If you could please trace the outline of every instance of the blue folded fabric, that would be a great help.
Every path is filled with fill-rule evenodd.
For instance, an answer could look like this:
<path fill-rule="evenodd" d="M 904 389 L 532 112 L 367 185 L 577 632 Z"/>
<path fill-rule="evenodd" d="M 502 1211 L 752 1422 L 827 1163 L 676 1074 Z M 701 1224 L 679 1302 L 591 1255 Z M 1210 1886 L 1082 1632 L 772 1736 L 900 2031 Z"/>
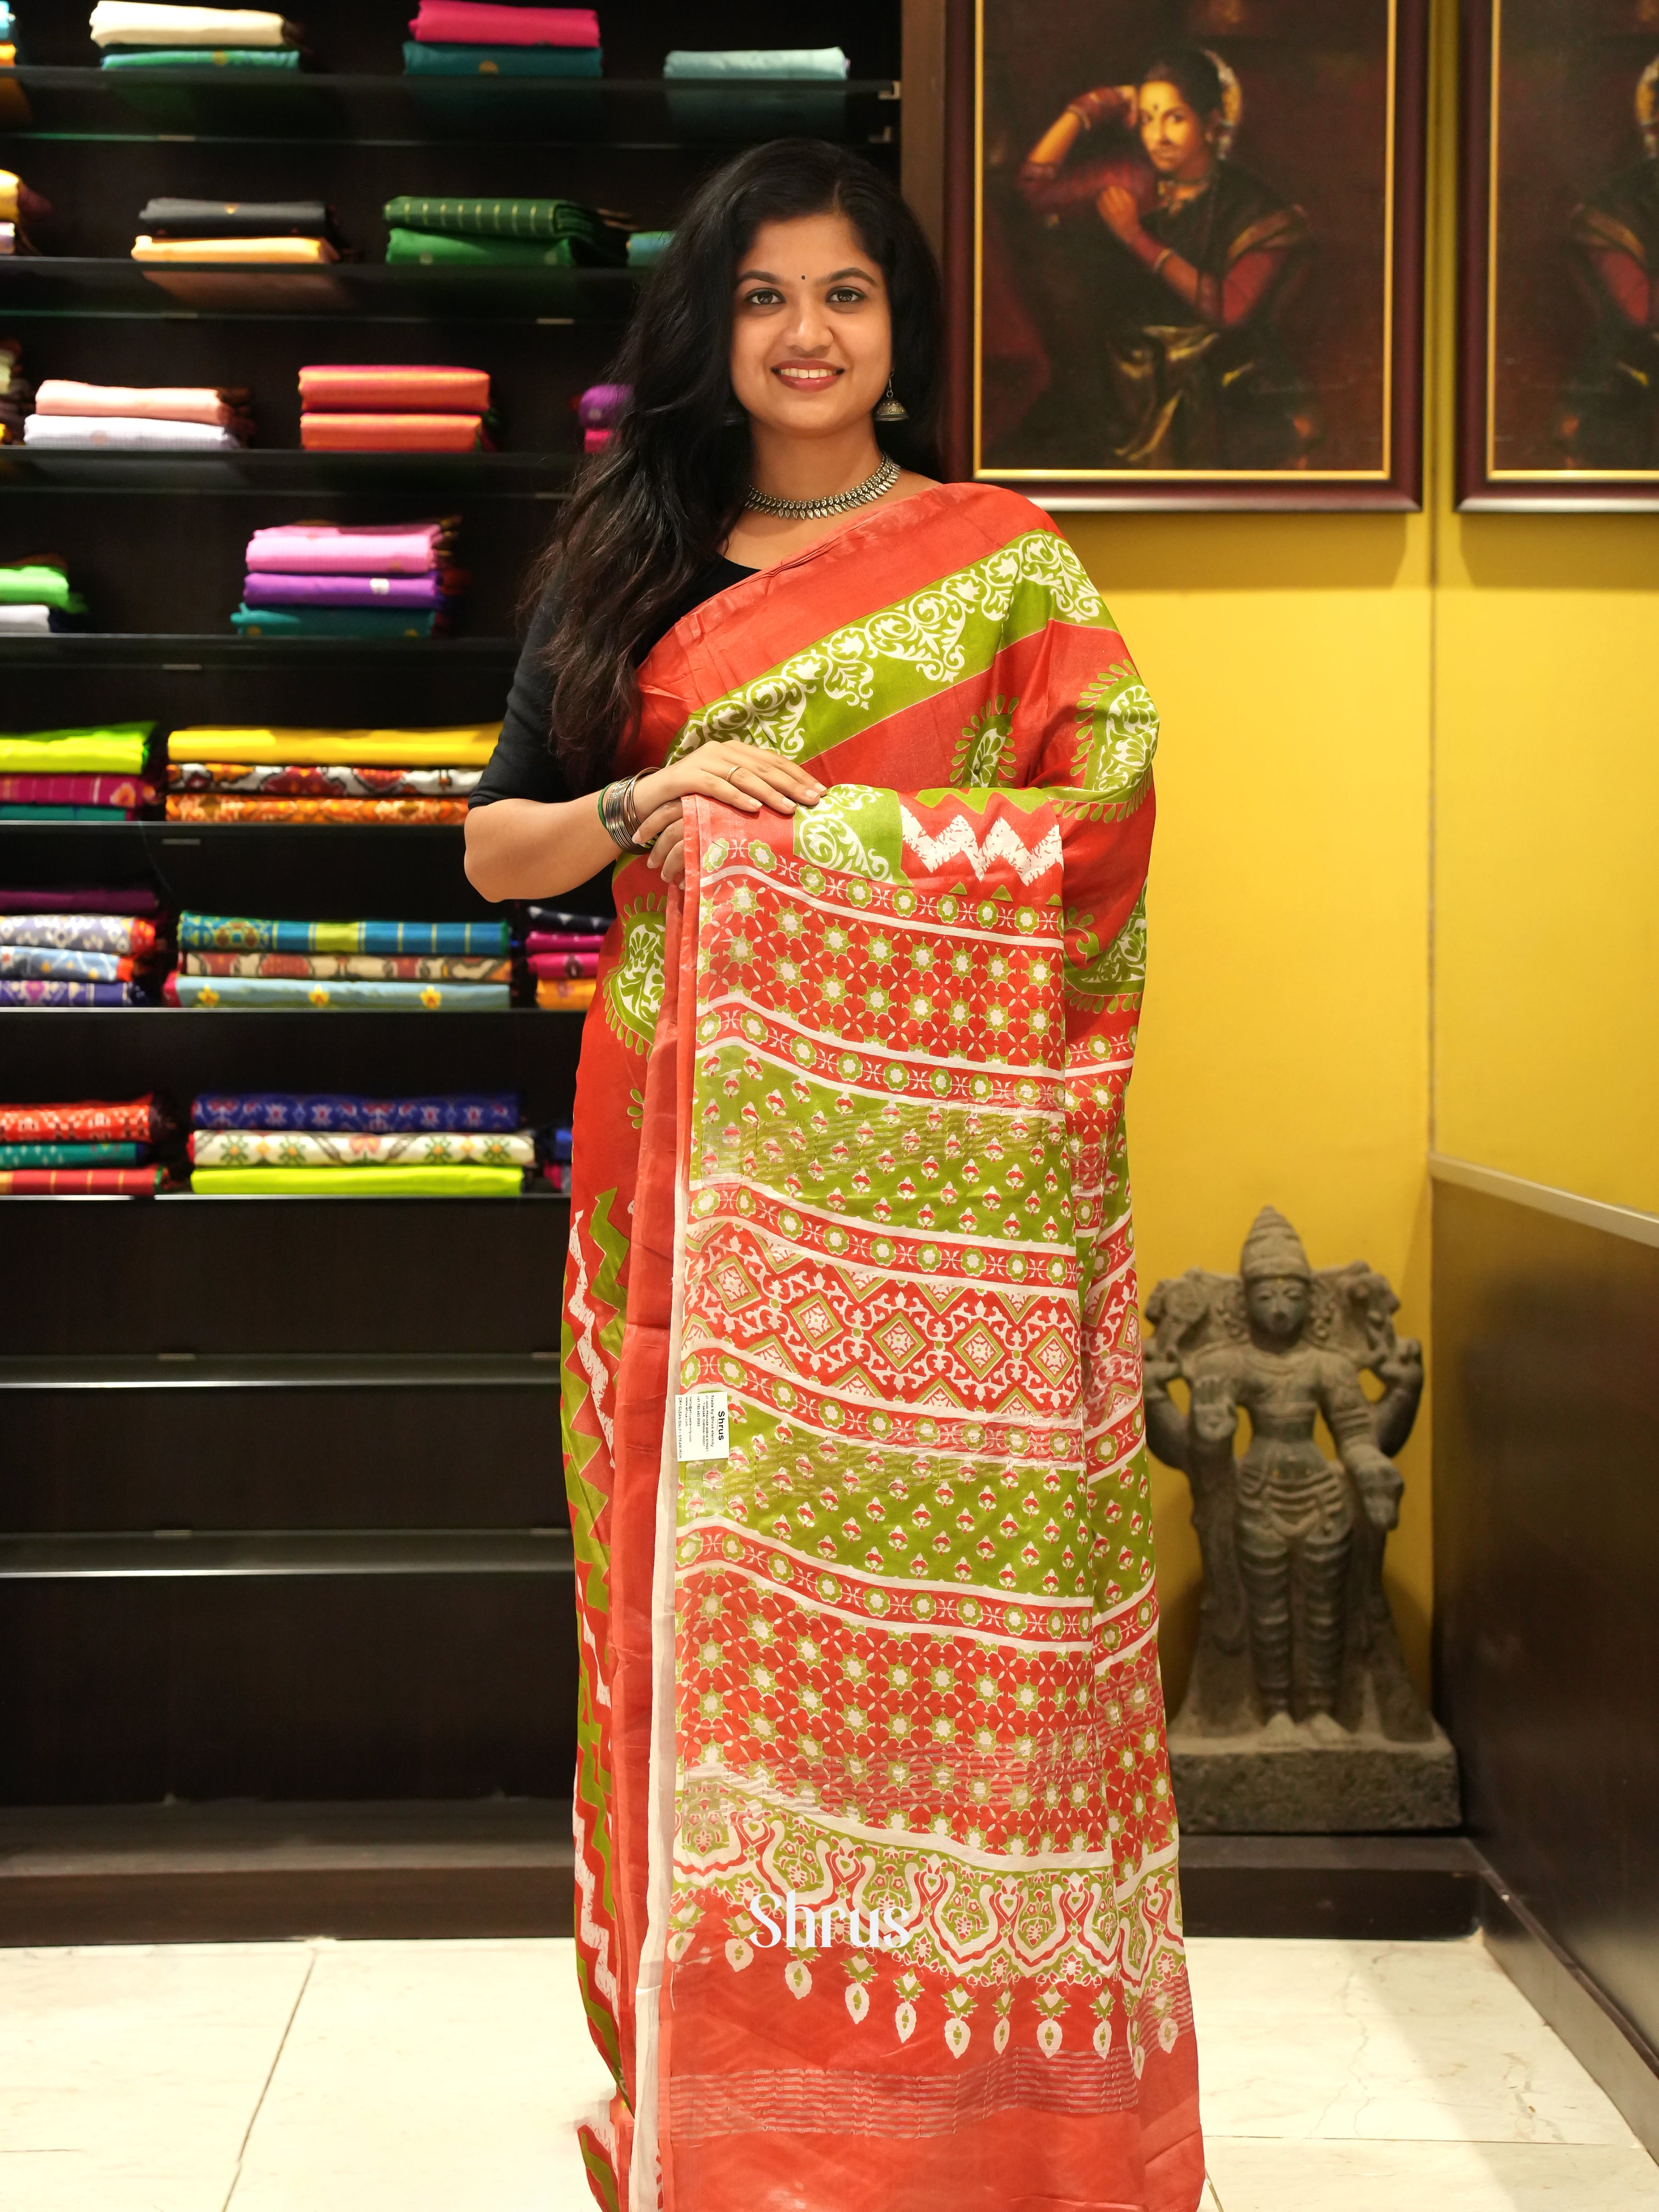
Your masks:
<path fill-rule="evenodd" d="M 433 637 L 438 618 L 438 610 L 383 608 L 308 608 L 250 609 L 244 604 L 229 618 L 238 634 L 251 638 L 335 638 L 370 640 Z"/>
<path fill-rule="evenodd" d="M 197 1095 L 191 1103 L 191 1126 L 199 1129 L 294 1130 L 378 1134 L 453 1133 L 504 1133 L 518 1131 L 523 1120 L 518 1093 L 459 1094 L 386 1098 L 357 1094 L 259 1092 Z"/>
<path fill-rule="evenodd" d="M 273 977 L 211 976 L 180 974 L 167 978 L 167 996 L 181 1008 L 256 1007 L 299 1011 L 373 1010 L 450 1012 L 507 1010 L 511 1005 L 511 991 L 507 984 L 431 983 Z"/>
<path fill-rule="evenodd" d="M 597 47 L 506 46 L 424 44 L 409 40 L 403 48 L 406 73 L 444 76 L 500 76 L 598 79 L 602 74 L 602 49 Z"/>
<path fill-rule="evenodd" d="M 483 955 L 506 956 L 511 949 L 507 921 L 450 922 L 372 921 L 338 922 L 224 917 L 187 912 L 179 916 L 179 941 L 180 951 L 222 951 L 456 957 Z M 198 981 L 230 979 L 195 978 Z"/>

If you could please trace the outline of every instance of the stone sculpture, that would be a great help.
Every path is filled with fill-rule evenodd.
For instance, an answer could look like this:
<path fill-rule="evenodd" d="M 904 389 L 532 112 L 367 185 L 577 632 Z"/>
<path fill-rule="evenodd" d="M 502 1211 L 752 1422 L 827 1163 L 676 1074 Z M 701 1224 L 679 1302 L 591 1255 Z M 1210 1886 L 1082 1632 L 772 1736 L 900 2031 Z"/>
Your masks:
<path fill-rule="evenodd" d="M 1195 1270 L 1156 1286 L 1146 1305 L 1146 1404 L 1147 1438 L 1154 1455 L 1188 1476 L 1205 1573 L 1198 1641 L 1188 1690 L 1169 1734 L 1178 1815 L 1187 1831 L 1346 1830 L 1453 1826 L 1459 1817 L 1455 1753 L 1410 1681 L 1381 1580 L 1386 1534 L 1397 1524 L 1402 1482 L 1391 1460 L 1410 1434 L 1424 1386 L 1420 1346 L 1395 1334 L 1397 1299 L 1385 1279 L 1362 1262 L 1315 1273 L 1290 1222 L 1265 1206 L 1251 1228 L 1236 1277 Z M 1249 1443 L 1237 1457 L 1233 1448 L 1241 1412 L 1249 1416 Z M 1339 1455 L 1327 1460 L 1315 1433 L 1322 1416 Z M 1374 1401 L 1359 1385 L 1367 1370 L 1383 1386 Z M 1169 1393 L 1178 1378 L 1189 1392 L 1185 1412 Z"/>

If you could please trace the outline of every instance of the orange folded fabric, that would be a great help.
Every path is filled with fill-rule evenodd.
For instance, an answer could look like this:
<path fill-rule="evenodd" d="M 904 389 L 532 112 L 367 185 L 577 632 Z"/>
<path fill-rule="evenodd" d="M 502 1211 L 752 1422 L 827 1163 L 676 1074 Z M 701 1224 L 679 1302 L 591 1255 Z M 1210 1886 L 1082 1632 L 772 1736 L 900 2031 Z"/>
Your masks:
<path fill-rule="evenodd" d="M 489 406 L 489 373 L 471 368 L 422 365 L 332 364 L 301 367 L 298 379 L 302 405 L 307 410 L 325 409 L 358 412 L 445 412 L 482 415 Z"/>
<path fill-rule="evenodd" d="M 226 392 L 214 388 L 166 387 L 131 387 L 89 384 L 63 379 L 46 379 L 36 392 L 35 410 L 41 414 L 80 416 L 114 416 L 196 422 L 224 428 L 238 418 L 235 401 L 246 401 L 246 389 Z"/>
<path fill-rule="evenodd" d="M 468 809 L 465 799 L 262 798 L 236 794 L 169 794 L 165 807 L 169 821 L 344 823 L 459 823 L 465 821 Z"/>
<path fill-rule="evenodd" d="M 466 453 L 486 444 L 480 416 L 441 413 L 392 414 L 307 411 L 301 416 L 301 438 L 303 449 L 320 452 L 383 451 Z"/>
<path fill-rule="evenodd" d="M 337 262 L 340 257 L 336 248 L 325 239 L 294 236 L 210 240 L 157 239 L 141 234 L 136 239 L 131 257 L 143 262 L 213 264 L 319 264 Z"/>

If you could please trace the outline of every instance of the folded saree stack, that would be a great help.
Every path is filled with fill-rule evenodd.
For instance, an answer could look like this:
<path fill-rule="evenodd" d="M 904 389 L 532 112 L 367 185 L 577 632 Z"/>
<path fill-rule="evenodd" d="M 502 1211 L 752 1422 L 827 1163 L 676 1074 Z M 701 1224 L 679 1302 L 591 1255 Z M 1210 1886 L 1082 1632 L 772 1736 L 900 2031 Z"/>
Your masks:
<path fill-rule="evenodd" d="M 849 70 L 848 57 L 838 47 L 803 49 L 672 50 L 665 57 L 664 70 L 669 119 L 675 129 L 690 136 L 760 136 L 798 130 L 839 136 L 845 121 L 844 83 Z"/>
<path fill-rule="evenodd" d="M 370 526 L 283 525 L 255 531 L 248 543 L 243 602 L 230 619 L 236 631 L 249 637 L 428 638 L 445 631 L 468 580 L 453 564 L 454 517 L 441 520 Z"/>
<path fill-rule="evenodd" d="M 174 730 L 168 738 L 166 811 L 169 820 L 398 823 L 459 823 L 498 734 L 498 725 L 449 728 L 377 729 L 188 726 Z"/>
<path fill-rule="evenodd" d="M 0 446 L 24 442 L 27 416 L 33 404 L 33 386 L 21 368 L 22 342 L 13 338 L 0 338 Z"/>
<path fill-rule="evenodd" d="M 353 1094 L 284 1092 L 204 1094 L 193 1100 L 189 1146 L 192 1189 L 199 1194 L 348 1196 L 516 1196 L 536 1163 L 535 1133 L 524 1127 L 516 1093 L 379 1098 Z"/>
<path fill-rule="evenodd" d="M 0 0 L 0 67 L 9 68 L 17 65 L 19 52 L 15 35 L 15 28 L 13 10 L 5 0 Z"/>
<path fill-rule="evenodd" d="M 599 210 L 568 198 L 525 199 L 447 198 L 404 195 L 386 202 L 384 211 L 389 228 L 387 263 L 451 266 L 621 267 L 627 264 L 628 234 L 625 223 Z"/>
<path fill-rule="evenodd" d="M 547 1128 L 538 1132 L 537 1152 L 543 1177 L 554 1193 L 568 1196 L 571 1188 L 572 1144 L 573 1132 L 569 1127 Z"/>
<path fill-rule="evenodd" d="M 321 201 L 234 202 L 161 197 L 150 199 L 141 210 L 132 255 L 138 262 L 178 266 L 242 264 L 314 266 L 342 258 L 331 210 Z"/>
<path fill-rule="evenodd" d="M 469 453 L 491 447 L 489 378 L 487 371 L 443 366 L 371 365 L 325 365 L 300 368 L 301 442 L 304 450 Z"/>
<path fill-rule="evenodd" d="M 27 255 L 37 250 L 27 225 L 44 223 L 51 216 L 51 204 L 38 193 L 31 190 L 14 172 L 0 167 L 0 255 Z"/>
<path fill-rule="evenodd" d="M 118 386 L 47 378 L 39 386 L 34 412 L 25 424 L 24 442 L 31 447 L 85 449 L 106 447 L 214 451 L 240 450 L 249 441 L 254 428 L 246 410 L 248 393 L 243 387 Z"/>
<path fill-rule="evenodd" d="M 301 64 L 301 29 L 270 11 L 187 5 L 149 4 L 149 0 L 100 0 L 91 11 L 89 29 L 105 68 L 235 68 L 294 70 Z"/>
<path fill-rule="evenodd" d="M 475 1012 L 503 1010 L 511 1005 L 510 943 L 506 921 L 297 921 L 186 914 L 179 921 L 179 968 L 167 977 L 163 993 L 169 1005 L 208 1009 L 226 1007 L 305 1011 Z"/>
<path fill-rule="evenodd" d="M 405 70 L 410 74 L 444 76 L 547 77 L 580 80 L 598 78 L 603 70 L 598 16 L 590 8 L 485 4 L 483 0 L 421 0 L 403 51 Z"/>
<path fill-rule="evenodd" d="M 0 893 L 0 1007 L 109 1007 L 145 1003 L 154 998 L 160 975 L 167 964 L 163 920 L 152 894 L 47 891 Z"/>
<path fill-rule="evenodd" d="M 0 820 L 100 822 L 132 819 L 156 809 L 160 787 L 146 770 L 147 750 L 154 726 L 149 722 L 39 731 L 27 733 L 0 733 Z"/>
<path fill-rule="evenodd" d="M 0 565 L 0 638 L 8 634 L 43 634 L 76 626 L 76 618 L 87 613 L 85 600 L 70 587 L 64 562 L 53 556 L 43 556 Z"/>
<path fill-rule="evenodd" d="M 576 403 L 577 416 L 583 430 L 585 451 L 591 453 L 603 449 L 611 441 L 616 422 L 630 394 L 630 386 L 617 383 L 599 383 L 583 390 Z"/>
<path fill-rule="evenodd" d="M 164 1170 L 154 1164 L 155 1144 L 163 1133 L 163 1119 L 152 1095 L 126 1100 L 0 1104 L 0 1195 L 153 1194 L 164 1178 Z"/>
<path fill-rule="evenodd" d="M 534 983 L 536 1004 L 544 1010 L 585 1011 L 593 1000 L 599 952 L 613 918 L 585 915 L 533 903 L 527 909 L 524 945 L 526 967 Z"/>

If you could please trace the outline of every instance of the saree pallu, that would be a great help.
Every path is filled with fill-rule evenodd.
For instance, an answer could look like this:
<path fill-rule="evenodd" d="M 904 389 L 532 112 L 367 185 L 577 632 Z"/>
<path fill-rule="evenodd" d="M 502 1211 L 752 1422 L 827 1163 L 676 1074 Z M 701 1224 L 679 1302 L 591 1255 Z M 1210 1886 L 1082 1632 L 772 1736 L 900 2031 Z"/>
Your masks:
<path fill-rule="evenodd" d="M 414 1097 L 381 1098 L 355 1094 L 256 1092 L 198 1095 L 192 1102 L 191 1121 L 197 1129 L 301 1129 L 392 1133 L 409 1132 L 513 1132 L 521 1125 L 520 1101 L 517 1094 L 461 1094 Z"/>
<path fill-rule="evenodd" d="M 287 953 L 188 952 L 180 957 L 180 970 L 188 975 L 235 976 L 268 976 L 413 982 L 509 983 L 512 978 L 512 963 L 507 959 L 358 955 L 307 955 Z"/>
<path fill-rule="evenodd" d="M 206 762 L 173 762 L 167 769 L 168 792 L 228 792 L 269 798 L 401 798 L 465 796 L 476 788 L 483 771 L 442 767 L 422 769 L 266 764 Z"/>
<path fill-rule="evenodd" d="M 151 1141 L 160 1132 L 160 1119 L 152 1097 L 148 1094 L 125 1102 L 94 1101 L 0 1107 L 0 1141 L 15 1144 L 70 1141 L 113 1140 Z"/>
<path fill-rule="evenodd" d="M 519 1167 L 534 1164 L 534 1140 L 528 1133 L 376 1134 L 293 1131 L 193 1131 L 189 1139 L 189 1157 L 197 1166 L 218 1168 L 235 1166 L 422 1165 L 459 1164 Z"/>
<path fill-rule="evenodd" d="M 1156 714 L 1095 587 L 1046 517 L 1011 491 L 951 484 L 884 509 L 694 610 L 642 665 L 641 737 L 625 771 L 736 738 L 809 762 L 830 794 L 792 817 L 689 804 L 683 890 L 627 859 L 579 1066 L 562 1398 L 582 1650 L 575 1799 L 578 1966 L 592 2032 L 617 2087 L 580 2132 L 596 2199 L 623 2212 L 1194 2212 L 1204 2171 L 1163 1712 L 1123 1114 L 1140 997 Z"/>
<path fill-rule="evenodd" d="M 217 916 L 185 913 L 179 915 L 179 940 L 181 951 L 225 951 L 457 957 L 504 956 L 511 950 L 507 922 L 328 921 L 303 921 Z"/>
<path fill-rule="evenodd" d="M 371 1011 L 427 1012 L 502 1012 L 512 1005 L 507 986 L 270 977 L 208 977 L 174 971 L 166 977 L 162 994 L 168 1006 L 205 1010 L 242 1007 L 295 1011 Z"/>
<path fill-rule="evenodd" d="M 246 794 L 205 793 L 169 795 L 165 805 L 167 820 L 389 825 L 415 823 L 458 824 L 465 821 L 466 799 L 263 797 Z"/>
<path fill-rule="evenodd" d="M 165 1171 L 154 1166 L 129 1167 L 49 1169 L 0 1171 L 0 1196 L 119 1194 L 140 1196 L 153 1195 L 164 1178 Z"/>
<path fill-rule="evenodd" d="M 191 1188 L 200 1194 L 384 1198 L 417 1196 L 517 1197 L 523 1192 L 523 1172 L 520 1168 L 462 1165 L 420 1166 L 255 1167 L 193 1170 Z"/>

